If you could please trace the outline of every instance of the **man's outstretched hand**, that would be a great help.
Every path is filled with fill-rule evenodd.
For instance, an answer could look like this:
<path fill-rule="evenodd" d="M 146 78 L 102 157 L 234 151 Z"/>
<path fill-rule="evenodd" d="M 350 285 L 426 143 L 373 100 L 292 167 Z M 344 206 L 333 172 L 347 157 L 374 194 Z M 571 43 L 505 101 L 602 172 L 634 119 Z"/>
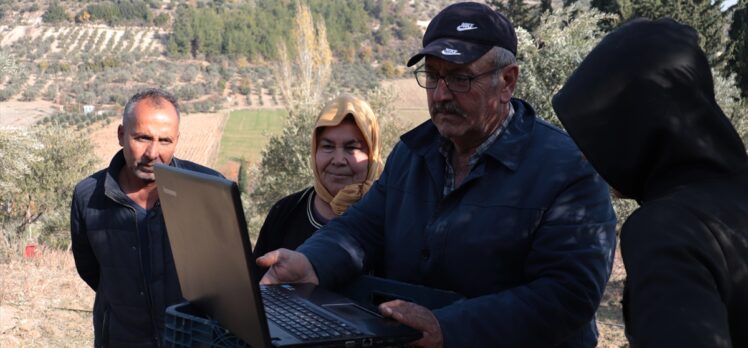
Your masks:
<path fill-rule="evenodd" d="M 443 338 L 439 323 L 437 319 L 429 309 L 414 303 L 399 300 L 395 300 L 380 304 L 379 309 L 382 315 L 392 318 L 405 325 L 421 331 L 424 337 L 410 344 L 413 346 L 418 347 L 440 348 L 443 347 Z"/>
<path fill-rule="evenodd" d="M 311 283 L 317 285 L 319 284 L 319 280 L 311 264 L 304 254 L 286 249 L 277 249 L 257 258 L 256 262 L 260 267 L 269 268 L 259 283 L 266 285 L 270 284 L 293 283 Z"/>

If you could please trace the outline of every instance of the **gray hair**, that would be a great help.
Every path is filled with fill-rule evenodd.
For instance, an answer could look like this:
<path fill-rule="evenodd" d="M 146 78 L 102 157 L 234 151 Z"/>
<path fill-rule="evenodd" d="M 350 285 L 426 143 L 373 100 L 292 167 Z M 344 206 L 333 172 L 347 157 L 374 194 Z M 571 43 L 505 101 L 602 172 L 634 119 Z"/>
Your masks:
<path fill-rule="evenodd" d="M 157 88 L 148 88 L 138 92 L 130 98 L 126 104 L 123 114 L 123 124 L 134 116 L 134 110 L 138 102 L 146 99 L 153 103 L 156 107 L 163 107 L 163 102 L 165 101 L 170 103 L 174 108 L 177 114 L 178 120 L 180 117 L 180 112 L 177 99 L 174 95 L 164 90 Z"/>
<path fill-rule="evenodd" d="M 497 69 L 501 69 L 511 64 L 516 64 L 516 58 L 514 54 L 510 51 L 502 47 L 494 46 L 491 50 L 494 54 L 494 63 Z M 494 85 L 498 84 L 498 77 L 495 73 L 493 76 L 492 83 Z"/>

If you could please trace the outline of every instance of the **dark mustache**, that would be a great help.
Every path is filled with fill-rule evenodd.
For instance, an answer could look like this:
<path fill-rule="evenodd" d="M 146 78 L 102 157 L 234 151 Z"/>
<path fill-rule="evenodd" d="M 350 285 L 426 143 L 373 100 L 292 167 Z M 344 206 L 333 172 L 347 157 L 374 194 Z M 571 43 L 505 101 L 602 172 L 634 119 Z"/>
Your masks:
<path fill-rule="evenodd" d="M 441 113 L 454 114 L 465 117 L 465 113 L 456 103 L 452 102 L 441 102 L 437 103 L 433 103 L 431 107 L 431 114 Z"/>

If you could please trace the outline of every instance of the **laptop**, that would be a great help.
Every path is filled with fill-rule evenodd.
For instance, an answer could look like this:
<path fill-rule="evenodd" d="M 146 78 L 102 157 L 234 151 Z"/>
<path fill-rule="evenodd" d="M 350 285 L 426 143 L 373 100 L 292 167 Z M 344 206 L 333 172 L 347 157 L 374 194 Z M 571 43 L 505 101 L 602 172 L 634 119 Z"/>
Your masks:
<path fill-rule="evenodd" d="M 392 320 L 384 318 L 374 311 L 350 299 L 311 284 L 259 285 L 258 271 L 252 251 L 237 184 L 223 178 L 163 165 L 156 165 L 155 172 L 160 202 L 183 296 L 199 310 L 254 348 L 323 346 L 328 347 L 362 347 L 399 345 L 419 339 L 422 333 Z"/>

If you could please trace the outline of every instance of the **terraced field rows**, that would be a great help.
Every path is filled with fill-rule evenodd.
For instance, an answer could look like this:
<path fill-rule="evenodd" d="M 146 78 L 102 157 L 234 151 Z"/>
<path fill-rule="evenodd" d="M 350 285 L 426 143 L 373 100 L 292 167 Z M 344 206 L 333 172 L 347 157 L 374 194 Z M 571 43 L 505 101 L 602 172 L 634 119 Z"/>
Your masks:
<path fill-rule="evenodd" d="M 191 114 L 183 117 L 180 127 L 181 134 L 176 155 L 181 158 L 187 159 L 197 163 L 212 167 L 216 160 L 223 131 L 228 116 L 228 112 L 213 114 Z"/>

